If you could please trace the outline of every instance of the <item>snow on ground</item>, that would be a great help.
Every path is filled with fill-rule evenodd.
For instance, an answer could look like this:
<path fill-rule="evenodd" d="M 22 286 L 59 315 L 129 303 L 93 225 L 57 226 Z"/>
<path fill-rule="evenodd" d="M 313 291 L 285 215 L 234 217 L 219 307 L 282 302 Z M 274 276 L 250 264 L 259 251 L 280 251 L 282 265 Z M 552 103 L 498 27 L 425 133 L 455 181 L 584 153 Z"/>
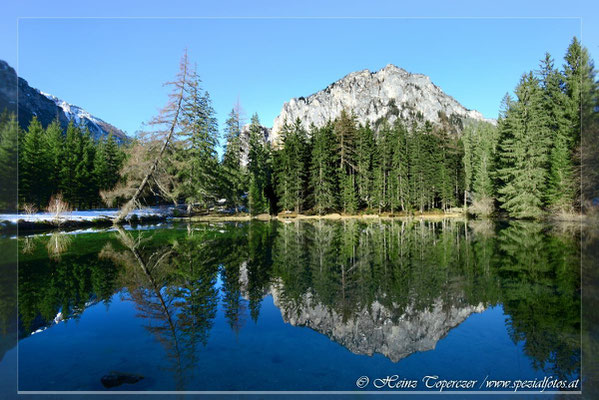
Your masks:
<path fill-rule="evenodd" d="M 4 222 L 12 224 L 16 224 L 19 220 L 27 222 L 53 222 L 58 221 L 62 222 L 73 221 L 92 221 L 106 219 L 111 220 L 116 217 L 119 211 L 118 209 L 95 209 L 97 210 L 77 211 L 68 212 L 62 214 L 58 217 L 54 214 L 46 212 L 42 212 L 31 214 L 0 214 L 0 222 Z M 158 216 L 165 217 L 169 217 L 173 215 L 173 206 L 161 206 L 159 207 L 150 207 L 133 210 L 126 219 L 130 219 L 134 214 L 138 217 L 153 217 Z"/>

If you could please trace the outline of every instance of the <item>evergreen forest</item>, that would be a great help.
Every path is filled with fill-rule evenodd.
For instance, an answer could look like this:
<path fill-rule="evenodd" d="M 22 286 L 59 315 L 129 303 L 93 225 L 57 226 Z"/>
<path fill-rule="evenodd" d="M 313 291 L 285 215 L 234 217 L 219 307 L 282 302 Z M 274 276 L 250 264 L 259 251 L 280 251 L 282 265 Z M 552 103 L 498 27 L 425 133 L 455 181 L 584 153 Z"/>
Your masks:
<path fill-rule="evenodd" d="M 52 197 L 59 194 L 72 208 L 86 209 L 127 204 L 131 207 L 160 204 L 186 204 L 190 212 L 217 210 L 229 212 L 302 214 L 321 215 L 329 213 L 353 214 L 366 213 L 390 215 L 465 210 L 476 216 L 504 215 L 514 218 L 536 219 L 549 215 L 569 215 L 585 211 L 599 196 L 596 173 L 598 88 L 593 62 L 579 40 L 573 38 L 560 66 L 549 53 L 544 56 L 536 69 L 523 74 L 511 94 L 505 94 L 496 124 L 464 121 L 459 133 L 418 118 L 414 122 L 381 120 L 371 124 L 359 124 L 351 109 L 323 126 L 305 129 L 301 120 L 287 121 L 275 142 L 267 141 L 257 113 L 246 126 L 240 104 L 232 108 L 221 134 L 209 94 L 202 87 L 201 79 L 184 56 L 167 105 L 148 125 L 148 129 L 129 142 L 120 143 L 112 135 L 94 140 L 86 128 L 71 122 L 64 130 L 57 121 L 44 128 L 35 116 L 24 130 L 19 127 L 13 114 L 4 111 L 0 119 L 1 209 L 44 210 Z M 10 183 L 18 180 L 18 190 Z"/>

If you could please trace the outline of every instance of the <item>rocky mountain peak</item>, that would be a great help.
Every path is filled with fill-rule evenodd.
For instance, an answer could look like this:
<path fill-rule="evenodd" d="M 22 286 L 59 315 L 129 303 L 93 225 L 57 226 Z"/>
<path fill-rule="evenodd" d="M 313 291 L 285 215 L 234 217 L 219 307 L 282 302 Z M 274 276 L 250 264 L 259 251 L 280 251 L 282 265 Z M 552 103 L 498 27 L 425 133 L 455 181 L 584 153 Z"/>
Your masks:
<path fill-rule="evenodd" d="M 376 128 L 385 117 L 392 124 L 398 117 L 410 123 L 414 121 L 429 121 L 434 124 L 446 126 L 455 133 L 460 133 L 466 120 L 486 121 L 492 123 L 496 121 L 484 118 L 480 112 L 467 109 L 452 97 L 446 94 L 425 75 L 412 73 L 390 63 L 379 71 L 372 72 L 367 69 L 353 72 L 328 86 L 324 89 L 307 97 L 294 98 L 283 105 L 281 112 L 274 122 L 270 141 L 276 141 L 285 122 L 291 123 L 299 118 L 304 128 L 308 129 L 312 123 L 319 128 L 339 116 L 344 109 L 355 114 L 359 123 L 370 123 Z"/>
<path fill-rule="evenodd" d="M 125 132 L 106 122 L 77 106 L 70 104 L 51 95 L 42 92 L 30 86 L 26 80 L 17 76 L 16 71 L 6 62 L 0 59 L 0 113 L 5 109 L 18 114 L 18 121 L 23 130 L 27 128 L 34 115 L 45 128 L 49 124 L 57 118 L 64 130 L 71 119 L 76 123 L 86 125 L 96 139 L 112 133 L 119 142 L 126 142 L 128 138 Z"/>

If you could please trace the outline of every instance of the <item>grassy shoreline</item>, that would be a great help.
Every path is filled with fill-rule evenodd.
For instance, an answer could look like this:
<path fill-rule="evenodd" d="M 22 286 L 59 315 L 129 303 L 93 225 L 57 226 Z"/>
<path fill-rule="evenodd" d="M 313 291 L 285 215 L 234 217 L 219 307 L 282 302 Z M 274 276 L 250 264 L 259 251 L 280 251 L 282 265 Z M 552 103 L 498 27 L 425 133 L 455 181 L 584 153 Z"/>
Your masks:
<path fill-rule="evenodd" d="M 225 216 L 221 215 L 207 215 L 187 217 L 182 219 L 188 219 L 194 222 L 225 221 L 241 221 L 260 220 L 264 221 L 273 220 L 285 221 L 304 220 L 343 220 L 350 219 L 371 220 L 412 219 L 435 220 L 440 220 L 450 218 L 466 218 L 466 214 L 461 212 L 444 213 L 436 212 L 425 212 L 427 213 L 407 214 L 400 213 L 396 214 L 385 213 L 383 214 L 344 214 L 334 213 L 319 215 L 313 215 L 289 213 L 281 213 L 277 215 L 261 214 L 253 216 L 247 214 L 229 215 Z"/>
<path fill-rule="evenodd" d="M 280 213 L 276 215 L 265 214 L 253 215 L 243 213 L 230 215 L 212 214 L 189 216 L 146 216 L 127 222 L 132 225 L 142 225 L 158 223 L 166 221 L 191 222 L 238 222 L 261 221 L 279 221 L 284 222 L 330 220 L 328 221 L 358 220 L 366 222 L 397 220 L 410 220 L 439 221 L 447 219 L 478 220 L 489 220 L 494 221 L 505 220 L 501 217 L 475 218 L 462 211 L 455 211 L 445 213 L 439 211 L 410 214 L 406 213 L 358 214 L 345 214 L 333 213 L 318 215 L 287 213 Z M 113 220 L 106 218 L 92 220 L 37 221 L 39 222 L 20 220 L 15 223 L 0 222 L 0 232 L 5 234 L 10 233 L 23 232 L 61 230 L 69 231 L 74 229 L 89 228 L 100 228 L 113 226 Z M 582 224 L 586 225 L 596 223 L 597 215 L 574 214 L 568 215 L 562 215 L 556 216 L 549 215 L 538 221 L 559 224 Z"/>

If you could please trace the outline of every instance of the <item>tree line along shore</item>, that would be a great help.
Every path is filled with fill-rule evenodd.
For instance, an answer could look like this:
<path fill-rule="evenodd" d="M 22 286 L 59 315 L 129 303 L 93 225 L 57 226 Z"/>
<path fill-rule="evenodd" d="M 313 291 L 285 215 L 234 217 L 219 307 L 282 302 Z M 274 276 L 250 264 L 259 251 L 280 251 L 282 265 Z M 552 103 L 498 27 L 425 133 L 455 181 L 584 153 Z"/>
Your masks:
<path fill-rule="evenodd" d="M 243 112 L 238 103 L 229 114 L 221 136 L 209 94 L 202 87 L 200 79 L 185 53 L 166 105 L 147 125 L 147 129 L 127 143 L 119 143 L 111 136 L 94 140 L 87 129 L 71 122 L 64 131 L 57 121 L 43 128 L 35 116 L 26 129 L 19 128 L 14 115 L 5 111 L 0 119 L 1 209 L 32 213 L 37 210 L 84 209 L 109 206 L 122 208 L 114 222 L 123 222 L 134 208 L 158 204 L 187 204 L 187 213 L 195 218 L 247 218 L 264 214 L 286 218 L 341 218 L 349 216 L 426 217 L 461 215 L 531 219 L 573 216 L 593 212 L 598 198 L 599 145 L 597 139 L 599 92 L 593 63 L 586 50 L 574 37 L 559 67 L 548 53 L 536 69 L 522 75 L 512 95 L 505 94 L 496 125 L 484 122 L 459 122 L 459 128 L 434 125 L 417 115 L 412 123 L 393 118 L 360 125 L 350 109 L 323 126 L 304 129 L 300 120 L 286 121 L 275 143 L 266 140 L 257 113 L 245 129 Z M 222 142 L 222 157 L 216 152 Z"/>

